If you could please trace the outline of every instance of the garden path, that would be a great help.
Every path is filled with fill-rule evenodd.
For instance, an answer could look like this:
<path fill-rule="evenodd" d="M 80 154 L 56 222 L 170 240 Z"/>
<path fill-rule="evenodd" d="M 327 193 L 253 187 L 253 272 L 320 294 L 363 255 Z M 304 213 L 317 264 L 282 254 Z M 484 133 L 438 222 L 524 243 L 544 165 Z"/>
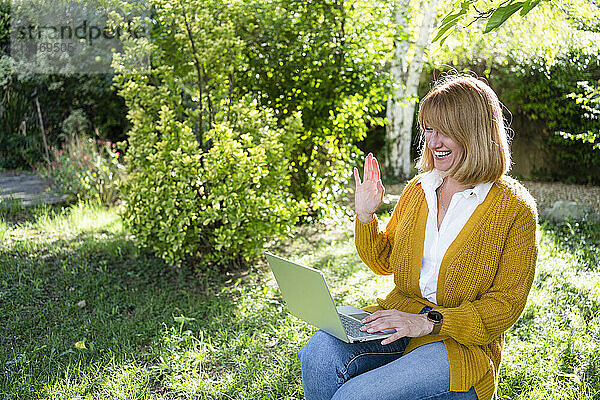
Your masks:
<path fill-rule="evenodd" d="M 47 191 L 48 185 L 43 181 L 39 175 L 33 173 L 20 171 L 8 171 L 6 172 L 0 172 L 0 202 L 13 200 L 18 202 L 24 206 L 36 205 L 41 203 L 52 204 L 57 203 L 62 201 L 61 197 L 56 194 Z"/>

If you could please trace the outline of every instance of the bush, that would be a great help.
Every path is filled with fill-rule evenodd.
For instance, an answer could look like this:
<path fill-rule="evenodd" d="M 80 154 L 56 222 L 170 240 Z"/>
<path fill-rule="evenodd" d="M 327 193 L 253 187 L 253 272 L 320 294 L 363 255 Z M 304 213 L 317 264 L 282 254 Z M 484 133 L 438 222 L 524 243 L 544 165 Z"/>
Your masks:
<path fill-rule="evenodd" d="M 82 136 L 74 136 L 64 143 L 61 149 L 52 148 L 51 154 L 52 160 L 49 166 L 42 165 L 38 167 L 41 176 L 49 180 L 50 186 L 57 192 L 71 200 L 96 201 L 106 205 L 114 204 L 119 198 L 119 189 L 124 177 L 124 167 L 119 160 L 119 153 L 114 144 L 108 141 L 96 140 Z"/>
<path fill-rule="evenodd" d="M 128 179 L 124 187 L 125 206 L 124 219 L 140 245 L 151 248 L 154 252 L 172 264 L 179 264 L 186 259 L 197 261 L 200 266 L 205 268 L 215 264 L 228 267 L 238 267 L 261 254 L 264 243 L 268 238 L 286 234 L 297 221 L 304 207 L 289 196 L 290 175 L 289 146 L 284 145 L 300 128 L 298 118 L 289 120 L 286 129 L 276 128 L 275 120 L 270 114 L 255 109 L 253 104 L 247 102 L 235 105 L 233 122 L 218 123 L 206 135 L 206 140 L 213 145 L 205 152 L 201 151 L 190 122 L 177 120 L 175 112 L 166 105 L 162 106 L 152 132 L 147 131 L 148 125 L 136 120 L 130 135 L 130 146 L 127 153 Z"/>

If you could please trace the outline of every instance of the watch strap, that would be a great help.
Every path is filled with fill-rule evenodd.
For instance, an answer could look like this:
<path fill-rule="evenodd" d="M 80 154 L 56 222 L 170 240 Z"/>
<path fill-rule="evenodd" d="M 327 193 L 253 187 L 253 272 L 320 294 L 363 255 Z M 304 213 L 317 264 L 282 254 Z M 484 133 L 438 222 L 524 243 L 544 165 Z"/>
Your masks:
<path fill-rule="evenodd" d="M 427 319 L 433 323 L 433 329 L 431 333 L 432 334 L 439 334 L 441 330 L 442 325 L 443 317 L 441 313 L 437 311 L 429 311 L 427 314 Z"/>

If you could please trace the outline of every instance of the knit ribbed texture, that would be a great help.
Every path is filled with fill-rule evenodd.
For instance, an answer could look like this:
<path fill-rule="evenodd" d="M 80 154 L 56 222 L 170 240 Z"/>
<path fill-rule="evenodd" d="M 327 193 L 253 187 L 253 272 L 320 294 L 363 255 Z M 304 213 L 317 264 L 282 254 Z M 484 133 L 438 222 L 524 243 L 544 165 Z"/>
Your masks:
<path fill-rule="evenodd" d="M 517 321 L 524 307 L 534 278 L 537 253 L 536 227 L 537 217 L 535 202 L 524 187 L 512 178 L 504 177 L 495 182 L 484 202 L 479 205 L 443 258 L 440 268 L 437 290 L 437 305 L 423 298 L 420 291 L 419 280 L 428 208 L 423 191 L 418 183 L 419 175 L 407 185 L 384 232 L 379 232 L 377 219 L 366 225 L 357 220 L 355 226 L 356 247 L 361 258 L 375 273 L 383 275 L 393 274 L 395 286 L 385 299 L 377 299 L 379 306 L 369 307 L 369 311 L 381 308 L 417 313 L 426 305 L 443 313 L 443 324 L 440 334 L 411 339 L 407 352 L 427 343 L 443 340 L 447 349 L 451 371 L 450 389 L 454 391 L 468 391 L 473 385 L 480 400 L 496 398 L 497 379 L 505 331 Z"/>

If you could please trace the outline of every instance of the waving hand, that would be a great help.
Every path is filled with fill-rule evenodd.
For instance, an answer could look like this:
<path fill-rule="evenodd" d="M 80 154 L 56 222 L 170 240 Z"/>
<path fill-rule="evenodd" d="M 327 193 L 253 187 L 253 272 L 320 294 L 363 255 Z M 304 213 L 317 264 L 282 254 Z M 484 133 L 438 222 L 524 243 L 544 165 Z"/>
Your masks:
<path fill-rule="evenodd" d="M 368 223 L 372 221 L 374 217 L 374 213 L 382 202 L 385 190 L 380 178 L 380 172 L 379 165 L 375 157 L 370 152 L 365 159 L 363 180 L 362 184 L 359 174 L 358 169 L 354 167 L 354 175 L 356 187 L 355 192 L 355 209 L 358 220 L 364 223 Z"/>

